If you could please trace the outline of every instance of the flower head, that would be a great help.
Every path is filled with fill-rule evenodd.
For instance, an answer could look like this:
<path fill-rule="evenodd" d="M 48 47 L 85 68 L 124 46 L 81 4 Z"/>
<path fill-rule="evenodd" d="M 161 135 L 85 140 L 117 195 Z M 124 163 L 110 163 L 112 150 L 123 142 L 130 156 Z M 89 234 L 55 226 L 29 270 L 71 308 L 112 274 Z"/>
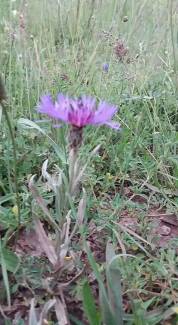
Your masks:
<path fill-rule="evenodd" d="M 106 72 L 107 73 L 109 69 L 109 64 L 108 63 L 104 63 L 102 67 L 104 72 Z"/>
<path fill-rule="evenodd" d="M 127 56 L 128 52 L 128 47 L 125 47 L 125 46 L 122 40 L 118 40 L 115 45 L 114 48 L 115 53 L 117 57 L 120 61 L 123 61 L 124 57 Z"/>
<path fill-rule="evenodd" d="M 54 104 L 50 95 L 41 96 L 41 100 L 38 109 L 39 112 L 47 115 L 52 118 L 63 122 L 78 128 L 82 128 L 88 125 L 94 125 L 98 126 L 102 125 L 106 125 L 119 131 L 120 127 L 119 123 L 112 121 L 112 117 L 117 113 L 117 107 L 111 105 L 101 100 L 97 106 L 95 99 L 91 97 L 84 96 L 77 98 L 69 98 L 68 96 L 64 96 L 62 93 L 57 96 L 57 100 Z"/>

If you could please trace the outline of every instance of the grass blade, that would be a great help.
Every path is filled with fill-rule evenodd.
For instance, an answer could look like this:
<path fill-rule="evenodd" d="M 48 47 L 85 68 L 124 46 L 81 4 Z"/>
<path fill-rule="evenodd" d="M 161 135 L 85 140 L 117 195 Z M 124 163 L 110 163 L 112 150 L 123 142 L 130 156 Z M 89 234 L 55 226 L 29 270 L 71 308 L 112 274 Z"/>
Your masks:
<path fill-rule="evenodd" d="M 58 321 L 58 325 L 68 325 L 68 320 L 66 312 L 66 310 L 65 306 L 59 298 L 56 298 L 55 303 L 55 310 Z"/>
<path fill-rule="evenodd" d="M 34 303 L 35 300 L 33 299 L 32 298 L 31 303 L 29 314 L 29 325 L 37 325 L 38 323 L 37 319 L 36 314 Z"/>
<path fill-rule="evenodd" d="M 99 325 L 100 323 L 100 319 L 99 314 L 96 308 L 94 301 L 94 297 L 93 297 L 91 289 L 88 283 L 89 282 L 85 282 L 85 283 L 83 286 L 83 304 L 85 312 L 89 321 L 89 324 L 92 325 Z"/>
<path fill-rule="evenodd" d="M 2 244 L 0 239 L 0 258 L 2 270 L 2 274 L 5 288 L 7 296 L 8 307 L 9 306 L 11 306 L 11 301 L 10 290 L 8 276 L 6 263 L 3 252 L 2 248 Z"/>
<path fill-rule="evenodd" d="M 103 321 L 104 319 L 104 324 L 109 325 L 119 325 L 114 323 L 114 319 L 111 311 L 111 307 L 109 303 L 107 294 L 102 278 L 98 269 L 98 267 L 87 245 L 85 245 L 85 248 L 87 253 L 88 259 L 93 270 L 96 278 L 98 282 L 99 286 L 100 300 L 100 304 L 102 313 Z"/>
<path fill-rule="evenodd" d="M 107 267 L 106 272 L 107 284 L 109 300 L 112 310 L 113 316 L 114 314 L 115 324 L 123 325 L 123 313 L 122 298 L 121 279 L 121 275 L 119 270 L 116 264 L 115 263 L 117 256 L 115 253 L 114 247 L 113 247 L 112 243 L 108 243 L 106 249 L 106 257 Z"/>
<path fill-rule="evenodd" d="M 47 140 L 50 140 L 51 145 L 52 143 L 53 148 L 63 164 L 66 164 L 66 158 L 63 152 L 62 151 L 52 138 L 40 127 L 34 122 L 28 119 L 22 118 L 21 117 L 18 121 L 18 124 L 26 128 L 32 129 L 36 129 L 37 131 L 41 133 L 49 139 Z"/>
<path fill-rule="evenodd" d="M 107 272 L 106 270 L 107 279 L 107 283 L 109 299 L 112 309 L 114 317 L 116 322 L 114 323 L 117 324 L 122 325 L 123 323 L 123 315 L 122 298 L 121 281 L 121 277 L 120 272 L 117 267 L 116 269 L 113 264 L 112 262 L 109 266 Z"/>

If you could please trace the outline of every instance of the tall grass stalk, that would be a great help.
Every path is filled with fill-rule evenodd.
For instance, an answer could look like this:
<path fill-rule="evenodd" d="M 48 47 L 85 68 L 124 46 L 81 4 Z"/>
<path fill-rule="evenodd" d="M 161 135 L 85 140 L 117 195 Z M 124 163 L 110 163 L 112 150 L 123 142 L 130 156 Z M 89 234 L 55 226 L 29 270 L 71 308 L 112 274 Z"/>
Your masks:
<path fill-rule="evenodd" d="M 16 147 L 15 138 L 12 125 L 11 120 L 7 111 L 8 107 L 7 99 L 5 89 L 2 81 L 0 78 L 0 103 L 2 107 L 3 111 L 5 117 L 9 132 L 12 143 L 13 151 L 14 172 L 14 181 L 16 197 L 16 202 L 18 210 L 18 224 L 19 226 L 21 221 L 20 214 L 20 200 L 18 184 L 17 164 L 17 158 Z"/>
<path fill-rule="evenodd" d="M 174 35 L 174 29 L 173 16 L 174 14 L 173 3 L 174 5 L 173 0 L 170 0 L 169 10 L 170 14 L 170 24 L 171 40 L 172 47 L 173 59 L 173 63 L 175 78 L 176 86 L 177 91 L 178 89 L 178 82 L 177 67 L 176 52 L 175 48 Z"/>

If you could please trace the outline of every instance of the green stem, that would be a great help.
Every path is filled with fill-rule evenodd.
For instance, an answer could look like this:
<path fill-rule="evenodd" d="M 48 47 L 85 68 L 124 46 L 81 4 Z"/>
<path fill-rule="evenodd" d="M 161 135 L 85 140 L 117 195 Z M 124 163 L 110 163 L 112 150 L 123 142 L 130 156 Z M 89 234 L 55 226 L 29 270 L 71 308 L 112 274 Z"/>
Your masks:
<path fill-rule="evenodd" d="M 172 47 L 173 55 L 174 67 L 174 71 L 176 82 L 176 89 L 178 89 L 178 82 L 177 69 L 176 54 L 174 39 L 174 33 L 173 18 L 173 0 L 170 0 L 170 22 L 171 38 Z"/>
<path fill-rule="evenodd" d="M 7 124 L 9 131 L 12 143 L 13 150 L 14 166 L 14 180 L 16 196 L 16 202 L 18 210 L 18 224 L 19 226 L 21 222 L 20 213 L 20 200 L 18 184 L 17 167 L 17 159 L 16 146 L 14 134 L 10 118 L 9 117 L 7 110 L 7 106 L 5 102 L 3 101 L 2 100 L 1 104 L 3 111 Z"/>

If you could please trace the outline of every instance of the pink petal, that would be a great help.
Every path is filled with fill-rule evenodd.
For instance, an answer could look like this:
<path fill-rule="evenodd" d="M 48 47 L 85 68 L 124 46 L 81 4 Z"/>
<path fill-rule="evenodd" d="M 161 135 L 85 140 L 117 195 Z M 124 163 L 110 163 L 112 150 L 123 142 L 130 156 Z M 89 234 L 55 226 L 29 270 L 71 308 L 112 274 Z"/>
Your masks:
<path fill-rule="evenodd" d="M 120 130 L 121 127 L 120 124 L 114 121 L 108 121 L 110 122 L 106 122 L 105 125 L 107 125 L 107 126 L 116 130 Z"/>
<path fill-rule="evenodd" d="M 68 122 L 68 116 L 69 102 L 68 98 L 64 96 L 61 94 L 59 94 L 58 97 L 58 101 L 54 104 L 50 95 L 45 95 L 41 97 L 41 99 L 40 103 L 38 107 L 38 111 L 41 113 L 45 114 L 52 118 L 62 120 L 60 121 Z"/>
<path fill-rule="evenodd" d="M 94 116 L 93 121 L 94 124 L 103 124 L 107 122 L 108 121 L 110 121 L 117 111 L 117 107 L 113 106 L 110 105 L 105 102 L 100 102 Z"/>
<path fill-rule="evenodd" d="M 96 102 L 95 99 L 89 96 L 87 96 L 83 95 L 81 98 L 81 99 L 83 106 L 85 109 L 90 111 L 90 112 L 95 110 L 96 106 Z"/>
<path fill-rule="evenodd" d="M 51 117 L 54 117 L 54 108 L 55 110 L 54 104 L 50 95 L 45 95 L 41 97 L 40 102 L 38 106 L 38 112 L 45 114 Z"/>

